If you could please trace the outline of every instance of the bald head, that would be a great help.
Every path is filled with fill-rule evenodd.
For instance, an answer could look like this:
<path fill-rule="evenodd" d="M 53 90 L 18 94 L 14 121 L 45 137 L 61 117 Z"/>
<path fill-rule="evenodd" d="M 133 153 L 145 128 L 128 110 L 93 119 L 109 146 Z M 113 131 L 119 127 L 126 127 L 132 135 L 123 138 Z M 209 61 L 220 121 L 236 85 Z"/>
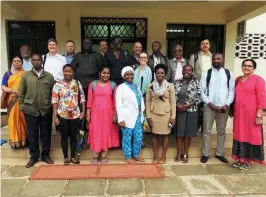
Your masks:
<path fill-rule="evenodd" d="M 183 55 L 183 49 L 181 45 L 176 45 L 173 49 L 173 55 L 176 59 L 180 60 L 178 59 L 182 59 Z"/>
<path fill-rule="evenodd" d="M 215 53 L 214 55 L 213 53 L 212 60 L 212 64 L 214 68 L 218 69 L 222 67 L 224 67 L 224 58 L 222 53 Z"/>

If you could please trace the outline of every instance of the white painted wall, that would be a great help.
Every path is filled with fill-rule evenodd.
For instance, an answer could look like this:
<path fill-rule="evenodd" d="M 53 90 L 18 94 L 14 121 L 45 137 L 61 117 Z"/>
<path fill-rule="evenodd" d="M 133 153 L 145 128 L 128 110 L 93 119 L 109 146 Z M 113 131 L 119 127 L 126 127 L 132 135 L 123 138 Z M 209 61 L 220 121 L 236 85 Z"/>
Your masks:
<path fill-rule="evenodd" d="M 254 18 L 250 19 L 246 21 L 246 33 L 254 33 L 265 34 L 266 32 L 266 13 L 263 14 L 258 16 Z"/>

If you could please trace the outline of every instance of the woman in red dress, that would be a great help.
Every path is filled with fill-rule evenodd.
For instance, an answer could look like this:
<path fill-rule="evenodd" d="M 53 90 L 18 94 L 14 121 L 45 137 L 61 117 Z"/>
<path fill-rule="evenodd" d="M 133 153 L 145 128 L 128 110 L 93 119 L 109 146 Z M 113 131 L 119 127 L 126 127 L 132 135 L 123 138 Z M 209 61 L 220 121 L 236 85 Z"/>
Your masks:
<path fill-rule="evenodd" d="M 232 158 L 238 161 L 232 166 L 246 171 L 249 168 L 252 161 L 256 162 L 260 164 L 264 164 L 264 151 L 263 128 L 262 124 L 263 118 L 263 111 L 266 107 L 265 102 L 265 81 L 258 75 L 254 74 L 254 70 L 256 69 L 257 65 L 255 61 L 251 59 L 245 59 L 242 64 L 242 68 L 243 76 L 238 77 L 236 80 L 236 93 L 234 109 L 233 145 L 232 152 Z"/>

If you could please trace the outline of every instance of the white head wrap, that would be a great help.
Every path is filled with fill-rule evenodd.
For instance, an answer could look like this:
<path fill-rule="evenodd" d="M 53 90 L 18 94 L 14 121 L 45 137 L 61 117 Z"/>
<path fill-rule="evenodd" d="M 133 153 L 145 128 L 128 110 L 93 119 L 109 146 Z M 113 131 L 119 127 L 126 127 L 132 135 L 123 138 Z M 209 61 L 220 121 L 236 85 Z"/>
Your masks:
<path fill-rule="evenodd" d="M 125 72 L 132 71 L 134 74 L 134 71 L 132 67 L 131 66 L 127 66 L 123 68 L 121 72 L 122 77 L 124 78 L 124 75 L 127 73 Z"/>

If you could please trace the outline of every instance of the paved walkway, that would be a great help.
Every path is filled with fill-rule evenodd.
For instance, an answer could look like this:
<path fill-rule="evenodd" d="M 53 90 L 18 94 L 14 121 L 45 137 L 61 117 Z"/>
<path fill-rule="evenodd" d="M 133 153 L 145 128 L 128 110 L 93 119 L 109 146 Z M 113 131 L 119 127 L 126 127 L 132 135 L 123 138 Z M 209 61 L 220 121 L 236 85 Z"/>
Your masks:
<path fill-rule="evenodd" d="M 6 158 L 2 160 L 1 170 L 2 176 L 2 186 L 1 197 L 32 197 L 69 196 L 73 197 L 110 196 L 136 196 L 140 197 L 149 196 L 156 196 L 165 197 L 170 196 L 177 197 L 193 197 L 197 196 L 224 197 L 234 196 L 239 197 L 245 196 L 254 197 L 266 197 L 266 167 L 262 166 L 256 165 L 247 171 L 242 171 L 235 169 L 228 165 L 222 164 L 214 158 L 209 159 L 208 164 L 204 165 L 199 162 L 199 159 L 191 158 L 187 164 L 176 163 L 172 161 L 168 161 L 166 165 L 160 166 L 165 174 L 165 178 L 160 180 L 152 179 L 138 179 L 88 180 L 77 180 L 69 181 L 65 180 L 53 181 L 29 181 L 27 180 L 30 175 L 36 168 L 27 169 L 23 166 L 28 162 L 24 159 L 8 159 Z M 121 163 L 124 161 L 110 161 L 110 163 Z M 59 164 L 62 164 L 62 161 L 55 161 Z M 38 163 L 39 166 L 44 163 Z M 86 163 L 84 160 L 82 163 Z"/>

